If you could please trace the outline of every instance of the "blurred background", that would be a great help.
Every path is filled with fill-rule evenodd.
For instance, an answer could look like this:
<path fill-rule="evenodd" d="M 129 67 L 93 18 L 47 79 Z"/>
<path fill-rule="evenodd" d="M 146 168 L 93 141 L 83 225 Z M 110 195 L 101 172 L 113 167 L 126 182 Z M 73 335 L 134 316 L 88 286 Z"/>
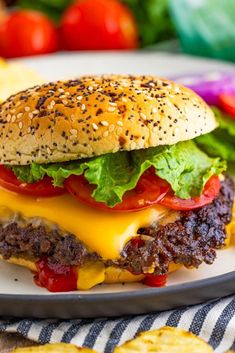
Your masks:
<path fill-rule="evenodd" d="M 0 56 L 7 58 L 27 56 L 49 53 L 64 50 L 162 50 L 189 53 L 195 55 L 219 58 L 235 62 L 235 0 L 4 0 L 0 0 Z"/>

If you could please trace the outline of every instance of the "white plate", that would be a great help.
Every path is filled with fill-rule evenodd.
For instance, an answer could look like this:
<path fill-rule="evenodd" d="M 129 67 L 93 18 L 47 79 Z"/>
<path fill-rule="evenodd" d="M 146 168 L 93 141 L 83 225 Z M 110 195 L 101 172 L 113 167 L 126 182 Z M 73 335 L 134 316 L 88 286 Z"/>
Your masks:
<path fill-rule="evenodd" d="M 214 60 L 200 59 L 194 57 L 175 54 L 157 53 L 149 52 L 127 53 L 114 52 L 100 53 L 89 52 L 91 53 L 82 52 L 77 54 L 71 53 L 65 53 L 54 55 L 36 57 L 30 58 L 13 60 L 25 64 L 33 68 L 48 80 L 66 79 L 80 75 L 89 74 L 117 73 L 122 74 L 150 74 L 164 76 L 173 76 L 185 73 L 200 72 L 204 72 L 220 70 L 226 71 L 235 70 L 235 65 Z"/>
<path fill-rule="evenodd" d="M 85 74 L 118 73 L 141 74 L 151 74 L 169 77 L 185 73 L 206 72 L 210 72 L 219 70 L 230 71 L 235 69 L 234 65 L 218 61 L 194 58 L 187 56 L 159 53 L 149 53 L 144 52 L 140 53 L 81 53 L 77 54 L 69 53 L 17 60 L 13 60 L 26 64 L 37 71 L 47 80 L 54 80 L 74 77 Z M 37 296 L 38 300 L 43 297 L 51 297 L 52 294 L 42 288 L 37 287 L 33 282 L 33 275 L 27 270 L 4 262 L 0 262 L 0 304 L 1 304 L 1 296 L 5 301 L 8 295 L 14 294 L 13 300 L 9 297 L 9 304 L 14 300 L 29 296 Z M 213 266 L 203 265 L 197 270 L 188 270 L 183 268 L 169 276 L 168 287 L 175 287 L 182 284 L 226 274 L 235 270 L 235 247 L 231 246 L 229 249 L 218 251 L 218 257 Z M 87 292 L 74 292 L 74 297 L 80 298 L 93 295 L 105 293 L 132 292 L 141 291 L 146 292 L 141 284 L 134 284 L 130 285 L 126 284 L 125 286 L 119 285 L 105 285 L 99 286 Z M 68 294 L 64 293 L 62 298 L 71 300 L 71 293 Z M 0 315 L 2 310 L 2 304 L 0 306 Z M 57 296 L 62 297 L 57 293 L 53 298 Z M 45 316 L 45 314 L 35 315 L 40 316 Z M 28 315 L 33 312 L 29 310 Z"/>

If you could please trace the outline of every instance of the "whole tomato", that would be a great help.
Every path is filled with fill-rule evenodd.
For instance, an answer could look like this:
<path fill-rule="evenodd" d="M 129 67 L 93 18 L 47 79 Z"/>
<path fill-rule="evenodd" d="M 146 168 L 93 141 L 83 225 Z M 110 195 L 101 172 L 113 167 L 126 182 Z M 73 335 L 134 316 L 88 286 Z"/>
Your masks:
<path fill-rule="evenodd" d="M 65 49 L 72 50 L 94 50 L 117 49 L 134 49 L 138 47 L 138 34 L 136 22 L 133 16 L 127 7 L 117 0 L 79 0 L 74 3 L 67 9 L 62 17 L 61 26 L 61 33 L 63 42 Z"/>
<path fill-rule="evenodd" d="M 19 57 L 49 53 L 56 51 L 58 46 L 57 30 L 51 20 L 40 12 L 28 10 L 16 10 L 7 15 L 3 18 L 1 18 L 0 25 L 0 56 L 7 58 Z"/>

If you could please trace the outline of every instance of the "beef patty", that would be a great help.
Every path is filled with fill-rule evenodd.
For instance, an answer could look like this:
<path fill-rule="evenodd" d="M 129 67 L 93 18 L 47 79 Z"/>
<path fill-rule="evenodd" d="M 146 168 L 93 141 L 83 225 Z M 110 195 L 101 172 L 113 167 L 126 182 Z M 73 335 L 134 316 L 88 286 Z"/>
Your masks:
<path fill-rule="evenodd" d="M 106 265 L 112 265 L 127 269 L 135 274 L 139 274 L 153 270 L 157 274 L 162 274 L 166 273 L 170 262 L 178 263 L 188 267 L 192 266 L 197 267 L 203 262 L 210 264 L 215 260 L 216 254 L 215 250 L 220 248 L 224 245 L 226 237 L 225 225 L 231 221 L 234 196 L 234 184 L 231 178 L 227 176 L 221 185 L 220 193 L 213 203 L 196 210 L 180 212 L 180 217 L 174 222 L 159 226 L 151 226 L 139 229 L 139 236 L 129 241 L 123 250 L 119 259 L 106 261 Z M 22 222 L 13 221 L 8 224 L 0 225 L 0 253 L 4 259 L 8 259 L 13 256 L 27 259 L 35 261 L 44 256 L 48 257 L 49 261 L 63 265 L 74 265 L 81 266 L 88 260 L 102 260 L 99 255 L 91 251 L 72 234 L 63 234 L 57 229 L 49 229 L 42 221 L 39 225 L 29 224 L 22 226 Z"/>

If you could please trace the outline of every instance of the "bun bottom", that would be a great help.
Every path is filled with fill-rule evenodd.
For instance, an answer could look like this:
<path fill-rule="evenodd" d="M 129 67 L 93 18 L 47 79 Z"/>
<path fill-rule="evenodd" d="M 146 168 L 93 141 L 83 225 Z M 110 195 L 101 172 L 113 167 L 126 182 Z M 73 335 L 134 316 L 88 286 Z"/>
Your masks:
<path fill-rule="evenodd" d="M 95 285 L 103 283 L 108 284 L 129 283 L 140 282 L 144 277 L 144 275 L 135 275 L 124 269 L 119 268 L 115 267 L 110 267 L 104 268 L 103 264 L 99 263 L 91 262 L 84 267 L 80 269 L 78 283 L 78 290 L 87 290 L 95 286 Z M 36 264 L 32 261 L 17 257 L 12 257 L 6 262 L 13 264 L 21 266 L 26 268 L 33 272 L 37 272 Z M 169 267 L 169 273 L 173 272 L 179 269 L 183 265 L 171 263 Z M 2 257 L 0 254 L 0 260 Z"/>

